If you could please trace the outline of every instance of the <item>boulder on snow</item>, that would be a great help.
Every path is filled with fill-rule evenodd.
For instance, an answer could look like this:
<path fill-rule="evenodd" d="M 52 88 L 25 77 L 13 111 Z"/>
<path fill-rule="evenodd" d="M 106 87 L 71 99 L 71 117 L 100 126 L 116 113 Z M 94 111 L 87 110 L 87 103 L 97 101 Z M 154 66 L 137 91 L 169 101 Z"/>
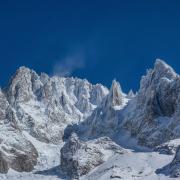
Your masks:
<path fill-rule="evenodd" d="M 175 157 L 174 158 L 170 165 L 169 164 L 170 169 L 170 173 L 172 177 L 180 177 L 180 145 L 179 145 L 176 151 Z"/>
<path fill-rule="evenodd" d="M 103 155 L 96 147 L 92 147 L 85 143 L 85 142 L 80 141 L 76 134 L 72 134 L 68 141 L 61 150 L 61 166 L 64 172 L 72 178 L 78 178 L 82 175 L 84 175 L 88 173 L 91 169 L 99 165 L 103 162 Z"/>
<path fill-rule="evenodd" d="M 180 177 L 180 145 L 179 145 L 176 151 L 175 157 L 174 158 L 171 163 L 162 168 L 157 170 L 156 173 L 160 174 L 164 174 L 174 178 Z"/>
<path fill-rule="evenodd" d="M 86 174 L 91 170 L 105 161 L 112 155 L 117 154 L 115 153 L 121 154 L 125 153 L 125 150 L 112 141 L 111 139 L 107 137 L 103 137 L 85 142 L 79 139 L 77 135 L 74 132 L 61 150 L 61 166 L 63 171 L 72 178 L 78 178 L 81 176 Z"/>
<path fill-rule="evenodd" d="M 173 139 L 175 140 L 171 140 L 160 145 L 154 148 L 156 149 L 153 150 L 157 151 L 162 154 L 172 155 L 175 154 L 178 147 L 180 143 L 180 139 Z"/>
<path fill-rule="evenodd" d="M 9 169 L 8 164 L 3 155 L 1 151 L 0 154 L 0 173 L 5 173 L 6 174 L 7 173 Z"/>
<path fill-rule="evenodd" d="M 175 147 L 167 144 L 163 144 L 158 146 L 153 150 L 160 152 L 158 153 L 162 154 L 173 155 L 175 152 L 176 147 L 175 149 Z"/>
<path fill-rule="evenodd" d="M 13 169 L 19 172 L 29 172 L 33 170 L 35 165 L 37 164 L 37 159 L 38 155 L 36 150 L 32 146 L 32 151 L 26 154 L 20 153 L 15 152 L 14 154 L 14 158 L 12 160 L 10 165 L 12 169 Z"/>

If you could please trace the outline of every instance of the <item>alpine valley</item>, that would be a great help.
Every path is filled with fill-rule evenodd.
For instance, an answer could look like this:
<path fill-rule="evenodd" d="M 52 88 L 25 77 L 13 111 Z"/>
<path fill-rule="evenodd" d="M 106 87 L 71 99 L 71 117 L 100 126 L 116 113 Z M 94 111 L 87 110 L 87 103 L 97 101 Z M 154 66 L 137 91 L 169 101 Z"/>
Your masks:
<path fill-rule="evenodd" d="M 85 79 L 55 76 L 51 77 L 44 73 L 39 75 L 34 71 L 25 67 L 20 67 L 13 76 L 6 87 L 0 89 L 0 179 L 15 180 L 69 180 L 73 179 L 86 180 L 116 180 L 120 179 L 129 180 L 161 180 L 180 179 L 180 76 L 168 65 L 164 61 L 157 59 L 153 68 L 148 70 L 146 74 L 141 78 L 140 89 L 134 94 L 131 89 L 128 94 L 122 92 L 120 84 L 114 79 L 110 89 L 100 84 L 93 85 Z"/>

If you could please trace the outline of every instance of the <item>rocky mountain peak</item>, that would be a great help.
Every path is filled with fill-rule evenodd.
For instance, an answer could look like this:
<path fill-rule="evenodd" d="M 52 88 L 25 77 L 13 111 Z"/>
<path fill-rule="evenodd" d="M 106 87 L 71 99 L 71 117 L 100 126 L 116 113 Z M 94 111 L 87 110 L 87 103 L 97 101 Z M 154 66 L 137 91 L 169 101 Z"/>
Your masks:
<path fill-rule="evenodd" d="M 17 70 L 15 74 L 11 79 L 10 83 L 8 87 L 7 94 L 8 99 L 11 104 L 14 104 L 16 102 L 24 102 L 30 100 L 30 99 L 32 96 L 32 90 L 31 75 L 31 71 L 30 69 L 23 66 Z"/>
<path fill-rule="evenodd" d="M 154 67 L 154 73 L 157 74 L 161 79 L 161 77 L 165 77 L 169 79 L 175 78 L 177 75 L 175 71 L 174 71 L 172 67 L 167 64 L 162 60 L 158 59 L 156 59 Z"/>
<path fill-rule="evenodd" d="M 22 66 L 18 68 L 16 72 L 16 74 L 20 73 L 24 73 L 32 71 L 30 69 L 30 68 L 23 66 Z"/>
<path fill-rule="evenodd" d="M 128 92 L 127 97 L 129 99 L 131 99 L 135 97 L 135 95 L 132 89 Z"/>
<path fill-rule="evenodd" d="M 110 90 L 100 84 L 93 85 L 84 79 L 60 77 L 57 76 L 51 77 L 44 73 L 39 76 L 35 71 L 25 67 L 20 67 L 12 78 L 10 84 L 7 89 L 0 90 L 0 127 L 1 131 L 0 144 L 0 172 L 5 173 L 11 168 L 17 171 L 31 171 L 38 162 L 39 169 L 39 158 L 43 165 L 47 162 L 44 158 L 55 153 L 44 151 L 44 147 L 54 148 L 58 148 L 57 158 L 60 152 L 62 171 L 71 177 L 79 179 L 79 177 L 88 174 L 92 169 L 108 160 L 116 154 L 122 154 L 124 150 L 112 141 L 120 142 L 119 136 L 123 137 L 124 130 L 130 131 L 127 133 L 137 138 L 139 143 L 150 147 L 154 147 L 175 138 L 180 138 L 180 132 L 179 109 L 180 87 L 180 78 L 171 67 L 161 60 L 157 59 L 153 69 L 150 69 L 142 79 L 139 92 L 135 96 L 131 89 L 127 95 L 122 92 L 119 82 L 113 80 Z M 170 166 L 173 177 L 178 177 L 180 173 L 180 148 L 178 148 L 175 157 Z M 119 167 L 112 165 L 113 173 L 110 177 L 121 177 L 116 175 L 116 171 Z M 69 137 L 72 131 L 78 134 L 73 133 L 63 147 L 63 137 Z M 123 170 L 119 169 L 117 174 Z M 62 147 L 61 151 L 58 150 Z"/>
<path fill-rule="evenodd" d="M 74 154 L 77 150 L 78 149 L 81 147 L 81 140 L 80 142 L 79 138 L 76 133 L 72 133 L 68 140 L 67 145 L 66 143 L 65 150 L 66 148 L 65 152 L 68 152 L 66 151 L 71 149 L 71 152 L 70 150 L 71 154 Z"/>
<path fill-rule="evenodd" d="M 115 80 L 113 80 L 110 90 L 109 94 L 108 95 L 108 104 L 109 102 L 112 107 L 117 106 L 118 106 L 122 105 L 123 95 L 120 84 Z"/>
<path fill-rule="evenodd" d="M 149 70 L 148 70 L 146 75 L 142 77 L 140 84 L 140 92 L 145 91 L 146 91 L 147 88 L 151 88 L 155 89 L 159 84 L 162 80 L 168 82 L 169 82 L 177 78 L 178 76 L 175 71 L 174 71 L 172 67 L 171 67 L 162 60 L 158 59 L 155 61 L 154 68 Z"/>
<path fill-rule="evenodd" d="M 153 146 L 157 145 L 161 142 L 164 142 L 172 136 L 179 136 L 179 132 L 174 130 L 175 128 L 174 124 L 170 125 L 173 121 L 169 119 L 174 117 L 178 110 L 179 101 L 178 101 L 180 89 L 180 81 L 179 77 L 171 67 L 161 60 L 157 59 L 153 69 L 148 70 L 147 75 L 143 76 L 140 85 L 140 89 L 136 97 L 131 104 L 130 110 L 130 114 L 126 121 L 126 125 L 130 130 L 132 134 L 138 134 L 139 142 L 142 144 L 148 144 L 148 146 Z"/>

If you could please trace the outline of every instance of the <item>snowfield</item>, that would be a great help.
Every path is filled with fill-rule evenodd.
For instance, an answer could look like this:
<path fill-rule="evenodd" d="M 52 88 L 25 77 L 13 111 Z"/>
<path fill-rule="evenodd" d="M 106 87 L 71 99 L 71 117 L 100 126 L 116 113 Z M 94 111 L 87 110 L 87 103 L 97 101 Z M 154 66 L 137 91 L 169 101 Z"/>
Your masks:
<path fill-rule="evenodd" d="M 131 180 L 174 180 L 180 178 L 171 178 L 163 174 L 158 174 L 157 171 L 165 166 L 171 162 L 174 156 L 175 155 L 169 155 L 161 154 L 157 152 L 154 152 L 150 149 L 138 145 L 135 139 L 129 137 L 128 133 L 122 132 L 116 140 L 118 142 L 119 140 L 119 145 L 124 148 L 128 152 L 123 154 L 119 154 L 112 156 L 105 162 L 91 171 L 89 174 L 80 178 L 82 180 L 108 180 L 112 179 L 114 180 L 118 179 Z M 63 144 L 59 146 L 57 145 L 43 143 L 30 136 L 27 132 L 23 132 L 26 137 L 30 140 L 37 149 L 39 154 L 38 163 L 33 172 L 27 173 L 20 173 L 15 171 L 11 169 L 6 175 L 0 175 L 0 179 L 15 180 L 66 180 L 70 179 L 62 173 L 60 169 L 60 149 Z M 173 140 L 173 144 L 179 144 L 180 139 Z"/>

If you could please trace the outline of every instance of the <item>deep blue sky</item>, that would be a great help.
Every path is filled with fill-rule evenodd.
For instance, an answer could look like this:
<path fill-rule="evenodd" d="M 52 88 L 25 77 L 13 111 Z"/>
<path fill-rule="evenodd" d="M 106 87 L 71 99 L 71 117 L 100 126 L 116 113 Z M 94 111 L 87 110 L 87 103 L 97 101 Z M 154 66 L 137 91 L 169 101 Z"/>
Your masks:
<path fill-rule="evenodd" d="M 139 86 L 139 81 L 141 77 L 145 72 L 147 68 L 152 67 L 155 59 L 159 58 L 163 59 L 180 73 L 180 0 L 174 0 L 95 0 L 40 0 L 32 1 L 7 0 L 5 1 L 0 1 L 0 85 L 7 85 L 8 80 L 18 67 L 24 65 L 34 69 L 38 72 L 45 72 L 49 74 L 53 74 L 55 66 L 63 66 L 64 62 L 66 68 L 69 64 L 72 71 L 72 75 L 87 79 L 93 83 L 100 82 L 108 86 L 111 84 L 112 79 L 116 78 L 121 84 L 123 90 L 127 92 L 132 87 L 135 91 Z"/>

